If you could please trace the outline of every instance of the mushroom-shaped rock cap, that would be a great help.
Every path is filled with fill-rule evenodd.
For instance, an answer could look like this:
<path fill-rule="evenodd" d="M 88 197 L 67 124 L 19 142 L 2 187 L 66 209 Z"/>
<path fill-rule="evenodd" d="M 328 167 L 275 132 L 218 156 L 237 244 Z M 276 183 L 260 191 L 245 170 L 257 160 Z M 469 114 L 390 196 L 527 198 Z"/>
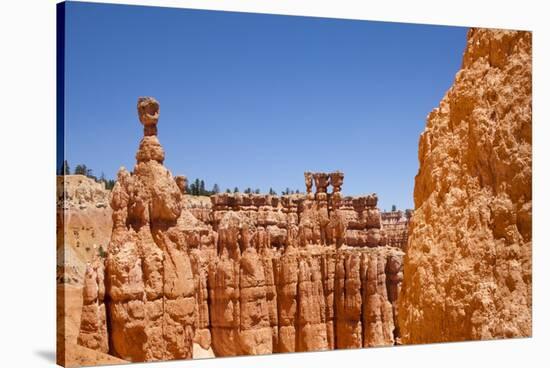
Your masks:
<path fill-rule="evenodd" d="M 339 190 L 340 188 L 343 184 L 344 177 L 344 173 L 339 171 L 337 171 L 329 174 L 330 177 L 330 181 L 331 185 Z"/>
<path fill-rule="evenodd" d="M 147 127 L 155 127 L 158 122 L 160 106 L 157 100 L 151 97 L 139 97 L 137 105 L 138 113 L 140 121 L 144 126 L 147 131 Z"/>

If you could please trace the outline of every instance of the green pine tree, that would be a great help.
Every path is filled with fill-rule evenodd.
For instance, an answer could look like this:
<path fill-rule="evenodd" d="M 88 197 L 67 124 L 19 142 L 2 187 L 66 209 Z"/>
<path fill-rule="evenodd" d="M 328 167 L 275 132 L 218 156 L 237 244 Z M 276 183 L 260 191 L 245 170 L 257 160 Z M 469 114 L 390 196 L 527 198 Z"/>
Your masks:
<path fill-rule="evenodd" d="M 205 184 L 204 180 L 200 180 L 199 189 L 199 195 L 207 195 L 207 192 L 205 188 Z"/>
<path fill-rule="evenodd" d="M 199 195 L 200 191 L 200 181 L 197 177 L 197 179 L 195 179 L 194 186 L 194 191 L 193 195 Z"/>
<path fill-rule="evenodd" d="M 75 167 L 74 175 L 87 175 L 88 170 L 85 164 L 80 164 Z"/>

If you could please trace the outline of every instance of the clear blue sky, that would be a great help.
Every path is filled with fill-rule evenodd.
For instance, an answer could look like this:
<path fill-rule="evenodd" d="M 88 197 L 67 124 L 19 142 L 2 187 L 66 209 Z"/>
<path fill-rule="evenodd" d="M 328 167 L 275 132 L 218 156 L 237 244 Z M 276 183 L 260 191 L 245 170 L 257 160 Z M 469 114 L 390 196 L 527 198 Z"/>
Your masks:
<path fill-rule="evenodd" d="M 73 170 L 77 163 L 84 163 L 98 175 L 103 171 L 107 177 L 114 177 L 120 165 L 132 170 L 142 130 L 136 114 L 137 96 L 154 96 L 160 103 L 159 138 L 166 152 L 166 166 L 175 174 L 204 178 L 208 189 L 216 182 L 223 190 L 237 186 L 242 190 L 249 186 L 267 192 L 270 187 L 279 192 L 287 187 L 304 191 L 303 172 L 342 170 L 345 174 L 343 193 L 351 195 L 378 192 L 380 208 L 389 209 L 393 203 L 400 208 L 413 208 L 414 177 L 418 169 L 417 148 L 427 115 L 440 101 L 459 69 L 466 38 L 466 28 L 303 17 L 80 3 L 68 3 L 66 10 L 66 76 L 65 85 L 66 157 Z"/>

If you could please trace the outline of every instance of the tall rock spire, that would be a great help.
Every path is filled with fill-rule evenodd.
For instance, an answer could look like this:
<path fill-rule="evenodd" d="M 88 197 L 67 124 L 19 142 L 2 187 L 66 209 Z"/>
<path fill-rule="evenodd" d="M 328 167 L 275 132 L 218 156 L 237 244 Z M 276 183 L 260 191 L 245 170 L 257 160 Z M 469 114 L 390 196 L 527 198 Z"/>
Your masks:
<path fill-rule="evenodd" d="M 139 119 L 144 128 L 144 136 L 140 144 L 139 149 L 136 155 L 136 160 L 139 162 L 146 162 L 152 160 L 156 161 L 162 164 L 165 158 L 164 151 L 157 137 L 158 130 L 157 127 L 160 110 L 160 105 L 153 97 L 140 97 L 138 100 L 137 107 Z"/>
<path fill-rule="evenodd" d="M 130 361 L 147 361 L 191 358 L 195 325 L 195 284 L 185 235 L 178 222 L 183 206 L 183 197 L 180 189 L 169 171 L 163 166 L 164 152 L 156 136 L 159 111 L 159 104 L 154 98 L 145 97 L 138 100 L 139 119 L 144 126 L 144 136 L 141 141 L 136 156 L 137 161 L 132 174 L 121 167 L 111 198 L 114 225 L 105 265 L 105 299 L 107 318 L 96 318 L 100 322 L 108 319 L 109 353 Z M 102 335 L 92 339 L 89 332 L 87 338 L 82 340 L 105 347 Z M 95 304 L 101 312 L 102 297 Z M 102 278 L 96 277 L 97 282 L 101 282 Z M 81 326 L 87 326 L 84 319 Z M 99 332 L 106 330 L 98 327 Z M 96 283 L 89 284 L 97 288 Z"/>

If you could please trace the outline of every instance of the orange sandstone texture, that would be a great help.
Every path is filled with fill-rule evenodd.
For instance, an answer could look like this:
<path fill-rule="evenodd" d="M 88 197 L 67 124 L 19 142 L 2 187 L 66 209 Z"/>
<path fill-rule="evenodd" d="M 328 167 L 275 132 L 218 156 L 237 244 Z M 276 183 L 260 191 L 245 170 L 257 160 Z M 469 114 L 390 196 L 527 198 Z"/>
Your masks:
<path fill-rule="evenodd" d="M 105 259 L 99 256 L 89 263 L 84 280 L 82 316 L 78 341 L 82 346 L 135 362 L 211 356 L 229 356 L 391 345 L 399 342 L 396 299 L 401 284 L 403 250 L 387 246 L 375 194 L 354 198 L 341 196 L 344 173 L 305 173 L 307 194 L 279 196 L 252 194 L 216 194 L 206 204 L 203 199 L 184 196 L 186 177 L 173 175 L 163 166 L 164 152 L 157 137 L 158 102 L 148 97 L 138 100 L 138 111 L 144 130 L 133 172 L 121 169 L 115 186 L 110 194 L 112 214 L 112 233 Z"/>
<path fill-rule="evenodd" d="M 429 114 L 426 128 L 420 139 L 419 153 L 420 169 L 415 181 L 415 209 L 410 228 L 402 289 L 399 299 L 399 325 L 404 343 L 422 343 L 530 336 L 532 325 L 531 302 L 532 132 L 531 107 L 531 54 L 532 36 L 531 32 L 479 29 L 471 29 L 468 34 L 461 70 L 457 73 L 454 83 L 437 108 Z"/>
<path fill-rule="evenodd" d="M 104 353 L 109 353 L 106 318 L 106 313 L 104 301 L 105 293 L 104 270 L 104 263 L 97 258 L 93 263 L 89 264 L 85 276 L 83 290 L 83 303 L 81 315 L 80 333 L 78 337 L 78 344 Z"/>
<path fill-rule="evenodd" d="M 162 165 L 164 153 L 156 135 L 156 126 L 158 115 L 158 103 L 152 99 L 139 99 L 138 109 L 144 128 L 144 136 L 136 155 L 137 163 L 132 174 L 122 168 L 118 174 L 118 180 L 111 194 L 111 207 L 113 211 L 113 229 L 105 264 L 105 286 L 108 302 L 105 316 L 98 317 L 108 319 L 108 342 L 111 354 L 130 361 L 144 361 L 191 358 L 195 328 L 195 311 L 196 307 L 195 282 L 188 250 L 188 232 L 178 220 L 184 211 L 182 203 L 183 195 L 169 171 Z M 79 342 L 94 341 L 85 337 L 85 325 L 90 321 L 83 313 Z M 88 294 L 91 283 L 84 283 L 84 295 Z"/>
<path fill-rule="evenodd" d="M 57 333 L 58 335 L 56 363 L 68 367 L 74 367 L 112 364 L 129 363 L 128 362 L 102 352 L 96 344 L 96 349 L 90 349 L 77 343 L 78 336 L 83 304 L 83 296 L 82 288 L 71 283 L 58 283 L 57 301 L 58 305 L 57 318 L 58 326 Z"/>
<path fill-rule="evenodd" d="M 381 212 L 382 228 L 386 236 L 388 246 L 396 247 L 405 250 L 408 240 L 408 231 L 409 225 L 413 212 L 412 210 L 406 210 L 405 212 L 399 210 L 399 211 Z"/>
<path fill-rule="evenodd" d="M 58 234 L 57 241 L 58 264 L 57 269 L 57 283 L 69 283 L 75 285 L 82 285 L 87 263 L 92 261 L 102 250 L 106 250 L 110 238 L 112 227 L 112 212 L 108 202 L 110 191 L 106 189 L 103 183 L 98 183 L 94 180 L 83 175 L 66 175 L 57 177 L 57 230 Z"/>

